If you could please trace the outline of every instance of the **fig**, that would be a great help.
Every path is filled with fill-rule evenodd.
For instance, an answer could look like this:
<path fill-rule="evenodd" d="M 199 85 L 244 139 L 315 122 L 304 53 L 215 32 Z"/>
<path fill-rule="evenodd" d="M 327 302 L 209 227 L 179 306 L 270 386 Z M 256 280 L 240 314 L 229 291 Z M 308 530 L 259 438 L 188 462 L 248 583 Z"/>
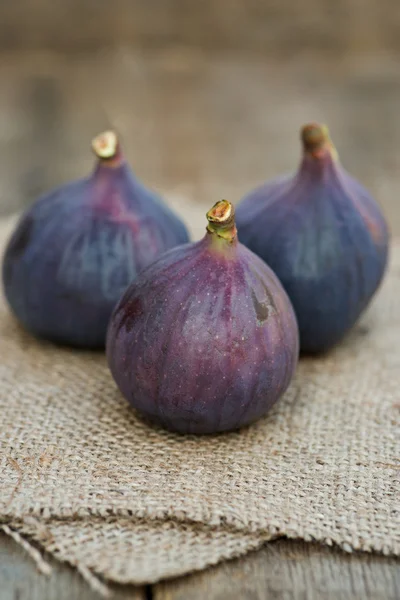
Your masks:
<path fill-rule="evenodd" d="M 168 429 L 182 433 L 208 434 L 235 429 L 248 424 L 265 414 L 286 390 L 294 373 L 298 358 L 298 330 L 293 308 L 277 277 L 263 261 L 237 241 L 233 205 L 224 200 L 216 203 L 207 214 L 208 223 L 206 235 L 201 241 L 184 245 L 169 251 L 144 270 L 129 287 L 117 305 L 111 318 L 107 338 L 107 354 L 110 370 L 120 390 L 132 406 L 151 420 Z"/>
<path fill-rule="evenodd" d="M 301 352 L 318 353 L 327 351 L 338 342 L 355 323 L 368 305 L 383 278 L 388 258 L 388 227 L 378 205 L 365 188 L 342 167 L 325 125 L 309 124 L 302 128 L 303 157 L 297 173 L 270 181 L 248 194 L 237 207 L 237 226 L 242 243 L 266 261 L 277 275 L 291 299 L 298 320 Z"/>
<path fill-rule="evenodd" d="M 3 264 L 3 277 L 5 296 L 17 319 L 35 335 L 59 343 L 85 348 L 100 348 L 105 346 L 106 331 L 113 308 L 128 285 L 143 268 L 168 249 L 188 241 L 188 235 L 184 225 L 157 196 L 140 183 L 125 160 L 116 133 L 107 130 L 92 141 L 92 147 L 98 159 L 96 167 L 89 177 L 68 183 L 37 200 L 21 218 L 6 248 Z"/>

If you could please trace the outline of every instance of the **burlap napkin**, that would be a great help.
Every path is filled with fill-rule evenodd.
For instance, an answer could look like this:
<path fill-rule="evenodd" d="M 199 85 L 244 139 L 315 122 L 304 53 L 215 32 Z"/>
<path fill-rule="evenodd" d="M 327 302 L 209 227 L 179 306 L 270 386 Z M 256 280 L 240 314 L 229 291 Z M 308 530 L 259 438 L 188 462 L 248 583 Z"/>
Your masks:
<path fill-rule="evenodd" d="M 323 358 L 302 360 L 292 387 L 267 418 L 239 432 L 210 437 L 180 437 L 148 425 L 132 411 L 115 387 L 102 354 L 72 351 L 37 341 L 20 328 L 0 299 L 0 441 L 1 457 L 0 520 L 7 532 L 24 543 L 24 536 L 30 536 L 59 559 L 73 564 L 90 579 L 92 572 L 119 582 L 150 582 L 195 570 L 244 553 L 279 535 L 336 544 L 349 551 L 353 549 L 400 555 L 399 498 L 398 477 L 400 466 L 399 418 L 400 410 L 400 247 L 393 251 L 390 271 L 383 287 L 368 314 L 341 346 Z M 3 224 L 0 234 L 3 243 L 9 227 Z"/>

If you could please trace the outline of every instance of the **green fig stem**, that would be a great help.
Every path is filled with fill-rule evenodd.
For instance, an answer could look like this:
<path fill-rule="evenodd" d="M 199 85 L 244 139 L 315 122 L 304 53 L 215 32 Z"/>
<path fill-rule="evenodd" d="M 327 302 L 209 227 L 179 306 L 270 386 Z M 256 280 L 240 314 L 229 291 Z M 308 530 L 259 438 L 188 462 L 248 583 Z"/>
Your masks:
<path fill-rule="evenodd" d="M 221 200 L 214 205 L 207 213 L 208 224 L 207 227 L 207 231 L 231 243 L 237 238 L 237 232 L 235 222 L 235 213 L 233 205 L 228 200 Z"/>
<path fill-rule="evenodd" d="M 338 154 L 331 140 L 327 126 L 315 123 L 311 123 L 303 126 L 301 130 L 301 138 L 303 145 L 304 152 L 317 159 L 323 158 L 328 152 L 334 160 L 338 160 Z"/>
<path fill-rule="evenodd" d="M 100 160 L 103 165 L 114 167 L 121 165 L 123 161 L 122 155 L 118 138 L 114 131 L 108 130 L 110 131 L 105 131 L 96 136 L 92 141 L 92 149 L 95 154 Z"/>

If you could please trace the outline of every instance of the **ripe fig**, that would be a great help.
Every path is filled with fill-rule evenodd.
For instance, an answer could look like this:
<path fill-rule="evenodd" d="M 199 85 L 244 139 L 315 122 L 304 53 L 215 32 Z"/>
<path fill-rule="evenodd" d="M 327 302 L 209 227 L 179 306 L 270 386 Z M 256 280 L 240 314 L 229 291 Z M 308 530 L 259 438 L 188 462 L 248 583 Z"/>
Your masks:
<path fill-rule="evenodd" d="M 181 246 L 169 251 L 144 271 L 127 290 L 113 312 L 107 336 L 107 357 L 112 374 L 121 391 L 134 408 L 168 429 L 183 433 L 205 434 L 235 429 L 250 423 L 264 415 L 285 391 L 294 373 L 298 358 L 298 333 L 295 315 L 289 300 L 277 278 L 267 265 L 237 240 L 233 206 L 228 201 L 219 201 L 207 214 L 208 223 L 206 235 L 201 241 Z"/>
<path fill-rule="evenodd" d="M 308 353 L 323 352 L 335 345 L 354 324 L 369 303 L 384 275 L 388 254 L 388 227 L 379 207 L 365 188 L 342 168 L 326 127 L 311 123 L 302 128 L 301 135 L 304 151 L 298 173 L 266 183 L 245 197 L 237 208 L 237 223 L 241 242 L 265 260 L 278 276 L 293 303 L 299 326 L 301 351 Z"/>
<path fill-rule="evenodd" d="M 34 334 L 58 343 L 90 348 L 104 347 L 107 328 L 112 310 L 123 292 L 140 271 L 162 253 L 174 246 L 188 241 L 188 236 L 184 225 L 154 193 L 144 187 L 137 179 L 124 159 L 116 134 L 108 130 L 93 139 L 92 146 L 98 158 L 97 166 L 91 176 L 67 184 L 53 191 L 36 201 L 21 218 L 6 248 L 3 265 L 3 277 L 5 294 L 12 311 L 24 326 Z"/>

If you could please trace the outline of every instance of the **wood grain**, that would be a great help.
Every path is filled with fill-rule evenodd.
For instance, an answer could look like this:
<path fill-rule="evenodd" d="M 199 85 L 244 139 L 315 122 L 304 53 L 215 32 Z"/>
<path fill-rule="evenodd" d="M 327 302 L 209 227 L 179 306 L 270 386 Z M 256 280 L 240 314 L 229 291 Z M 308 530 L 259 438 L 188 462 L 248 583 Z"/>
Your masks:
<path fill-rule="evenodd" d="M 400 596 L 400 570 L 398 561 L 370 555 L 348 555 L 334 549 L 309 543 L 295 542 L 281 540 L 266 545 L 262 550 L 248 555 L 242 559 L 224 563 L 218 567 L 175 581 L 162 583 L 154 587 L 153 592 L 154 600 L 222 600 L 332 600 L 397 600 Z"/>
<path fill-rule="evenodd" d="M 265 52 L 281 58 L 317 52 L 319 56 L 335 56 L 338 60 L 351 53 L 399 50 L 400 5 L 397 0 L 305 0 L 301 3 L 290 0 L 206 0 L 200 2 L 189 2 L 182 0 L 116 0 L 112 2 L 101 0 L 34 0 L 16 0 L 2 3 L 0 9 L 0 49 L 23 50 L 47 49 L 72 52 L 117 46 L 141 47 L 157 49 L 183 45 L 205 51 L 222 50 L 236 52 Z"/>
<path fill-rule="evenodd" d="M 52 567 L 51 575 L 47 577 L 38 572 L 32 559 L 8 536 L 0 531 L 0 600 L 94 600 L 100 597 L 98 593 L 92 590 L 79 573 L 67 565 L 59 563 L 47 555 L 46 560 Z M 123 586 L 111 585 L 112 598 L 116 600 L 146 600 L 146 593 L 144 588 L 138 588 L 131 586 Z"/>

